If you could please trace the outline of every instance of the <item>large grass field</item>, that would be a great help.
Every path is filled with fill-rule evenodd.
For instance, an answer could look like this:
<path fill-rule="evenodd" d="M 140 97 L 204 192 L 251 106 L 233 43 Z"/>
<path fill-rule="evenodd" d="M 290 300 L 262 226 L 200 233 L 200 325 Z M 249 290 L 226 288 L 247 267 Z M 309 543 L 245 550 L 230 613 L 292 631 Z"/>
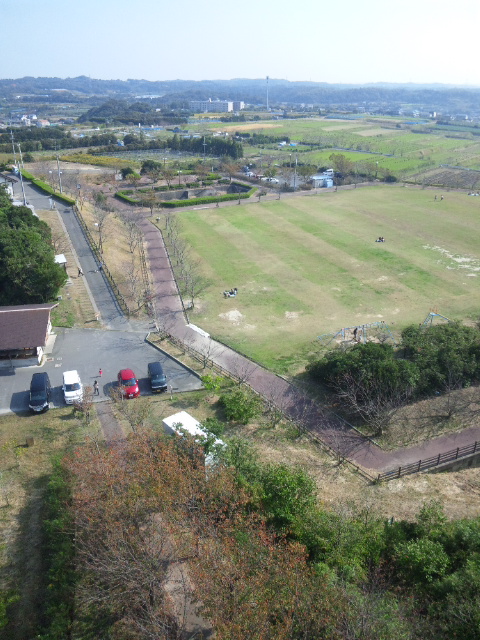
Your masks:
<path fill-rule="evenodd" d="M 383 320 L 396 331 L 409 324 L 421 322 L 432 308 L 452 319 L 475 320 L 480 314 L 480 251 L 478 242 L 480 227 L 480 199 L 455 192 L 444 192 L 444 201 L 439 200 L 442 192 L 409 187 L 380 186 L 348 190 L 230 207 L 187 211 L 178 214 L 185 234 L 211 283 L 198 301 L 190 319 L 215 336 L 277 371 L 292 374 L 301 370 L 319 335 L 346 327 Z M 221 291 L 238 286 L 238 297 L 225 299 Z M 375 243 L 378 236 L 385 236 L 386 243 Z"/>

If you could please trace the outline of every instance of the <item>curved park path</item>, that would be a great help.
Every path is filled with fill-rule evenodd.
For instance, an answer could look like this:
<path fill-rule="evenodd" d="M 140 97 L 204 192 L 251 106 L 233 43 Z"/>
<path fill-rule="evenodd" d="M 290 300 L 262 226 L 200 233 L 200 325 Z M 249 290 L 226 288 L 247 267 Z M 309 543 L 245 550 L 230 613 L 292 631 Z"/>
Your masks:
<path fill-rule="evenodd" d="M 421 445 L 387 452 L 382 449 L 304 395 L 302 391 L 278 376 L 255 364 L 233 350 L 211 339 L 206 332 L 188 323 L 177 288 L 161 232 L 146 216 L 137 222 L 144 233 L 152 278 L 155 308 L 160 328 L 199 352 L 227 371 L 243 380 L 292 418 L 301 421 L 305 427 L 341 456 L 374 473 L 416 462 L 471 443 L 480 439 L 480 427 L 470 428 L 458 433 L 435 438 Z"/>

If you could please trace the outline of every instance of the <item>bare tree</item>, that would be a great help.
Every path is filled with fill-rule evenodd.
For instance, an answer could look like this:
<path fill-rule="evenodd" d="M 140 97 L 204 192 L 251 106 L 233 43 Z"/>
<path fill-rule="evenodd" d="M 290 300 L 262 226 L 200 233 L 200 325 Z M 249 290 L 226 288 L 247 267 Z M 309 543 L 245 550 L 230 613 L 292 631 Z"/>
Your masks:
<path fill-rule="evenodd" d="M 231 183 L 234 175 L 239 172 L 239 164 L 228 160 L 224 160 L 226 161 L 222 161 L 221 168 L 221 170 L 227 174 L 229 178 Z"/>
<path fill-rule="evenodd" d="M 377 380 L 364 381 L 363 377 L 359 377 L 346 373 L 334 380 L 333 387 L 337 396 L 354 414 L 358 416 L 373 428 L 373 435 L 378 436 L 382 435 L 385 429 L 390 423 L 393 417 L 408 401 L 412 396 L 413 388 L 399 389 L 383 384 Z"/>
<path fill-rule="evenodd" d="M 103 247 L 104 235 L 107 228 L 107 224 L 110 213 L 110 211 L 94 206 L 93 213 L 96 227 L 99 233 L 99 242 L 98 244 L 100 253 L 103 253 Z"/>
<path fill-rule="evenodd" d="M 198 263 L 188 260 L 183 260 L 181 264 L 182 270 L 181 290 L 188 296 L 190 300 L 189 304 L 190 308 L 194 307 L 196 298 L 208 287 L 209 282 L 200 272 Z"/>
<path fill-rule="evenodd" d="M 196 350 L 200 357 L 203 369 L 206 369 L 215 358 L 221 355 L 225 351 L 225 347 L 217 342 L 215 342 L 210 336 L 206 341 L 202 341 L 196 348 Z"/>
<path fill-rule="evenodd" d="M 131 399 L 124 399 L 122 388 L 112 387 L 109 394 L 116 408 L 119 412 L 127 421 L 131 427 L 133 432 L 136 433 L 148 423 L 151 416 L 151 405 L 137 398 Z"/>
<path fill-rule="evenodd" d="M 256 370 L 258 366 L 254 363 L 246 358 L 241 357 L 239 358 L 235 358 L 231 364 L 231 368 L 230 369 L 239 386 L 248 382 Z"/>
<path fill-rule="evenodd" d="M 89 426 L 91 421 L 91 415 L 93 404 L 93 388 L 89 386 L 85 386 L 82 399 L 75 402 L 73 408 L 75 414 L 80 414 L 82 420 L 85 426 Z"/>
<path fill-rule="evenodd" d="M 60 229 L 53 229 L 51 233 L 51 238 L 53 247 L 56 254 L 60 253 L 64 253 L 68 250 L 69 246 L 69 241 L 68 237 L 61 227 Z"/>
<path fill-rule="evenodd" d="M 119 214 L 119 216 L 123 224 L 123 228 L 125 237 L 127 241 L 130 252 L 132 255 L 142 239 L 142 233 L 136 223 L 136 212 L 127 211 Z"/>
<path fill-rule="evenodd" d="M 150 209 L 150 212 L 152 216 L 153 214 L 154 208 L 158 205 L 158 201 L 157 198 L 155 191 L 151 190 L 146 193 L 142 196 L 142 204 Z"/>
<path fill-rule="evenodd" d="M 169 190 L 171 186 L 173 180 L 175 176 L 175 172 L 172 168 L 168 167 L 164 167 L 161 173 L 161 174 L 163 178 L 167 183 Z"/>
<path fill-rule="evenodd" d="M 159 314 L 158 313 L 155 322 L 157 331 L 162 339 L 170 335 L 173 328 L 176 323 L 176 312 L 163 312 Z"/>

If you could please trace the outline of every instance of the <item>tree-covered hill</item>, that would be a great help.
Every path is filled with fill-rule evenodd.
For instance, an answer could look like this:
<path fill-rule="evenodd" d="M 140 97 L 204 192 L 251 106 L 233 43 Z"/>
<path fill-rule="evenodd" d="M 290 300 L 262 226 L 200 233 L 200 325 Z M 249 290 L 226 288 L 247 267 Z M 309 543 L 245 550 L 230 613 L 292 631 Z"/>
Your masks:
<path fill-rule="evenodd" d="M 153 95 L 161 97 L 164 101 L 217 98 L 221 99 L 242 100 L 251 103 L 266 103 L 266 79 L 194 80 L 150 81 L 140 79 L 116 80 L 102 80 L 81 76 L 75 78 L 42 78 L 26 77 L 18 79 L 0 79 L 0 98 L 13 99 L 18 95 L 30 94 L 49 99 L 56 94 L 56 100 L 66 96 L 76 100 L 81 96 L 130 97 L 140 95 Z M 426 85 L 377 83 L 368 85 L 331 84 L 319 82 L 293 82 L 281 79 L 269 79 L 269 95 L 271 102 L 309 103 L 326 105 L 369 103 L 397 103 L 422 105 L 458 111 L 476 109 L 479 103 L 480 88 L 453 87 L 446 85 Z"/>

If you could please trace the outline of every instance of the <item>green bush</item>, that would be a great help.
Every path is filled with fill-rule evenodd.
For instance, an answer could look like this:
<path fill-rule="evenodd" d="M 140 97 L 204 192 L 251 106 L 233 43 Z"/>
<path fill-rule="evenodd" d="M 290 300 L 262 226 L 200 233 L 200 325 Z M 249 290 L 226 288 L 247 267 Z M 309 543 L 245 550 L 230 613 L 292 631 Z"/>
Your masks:
<path fill-rule="evenodd" d="M 397 567 L 404 578 L 413 583 L 430 583 L 446 574 L 450 563 L 449 558 L 441 544 L 428 539 L 423 538 L 421 539 L 398 544 L 395 549 L 395 556 Z"/>
<path fill-rule="evenodd" d="M 214 417 L 208 417 L 202 422 L 201 426 L 209 432 L 213 434 L 219 438 L 221 438 L 225 431 L 225 423 L 221 421 Z"/>
<path fill-rule="evenodd" d="M 115 192 L 115 197 L 120 200 L 128 203 L 134 205 L 138 205 L 139 201 L 129 197 L 128 195 L 125 195 L 125 192 Z"/>
<path fill-rule="evenodd" d="M 238 422 L 242 424 L 247 424 L 252 420 L 261 414 L 261 403 L 258 397 L 252 393 L 248 393 L 239 389 L 233 392 L 221 395 L 219 399 L 219 404 L 224 407 L 226 416 L 229 421 Z"/>

